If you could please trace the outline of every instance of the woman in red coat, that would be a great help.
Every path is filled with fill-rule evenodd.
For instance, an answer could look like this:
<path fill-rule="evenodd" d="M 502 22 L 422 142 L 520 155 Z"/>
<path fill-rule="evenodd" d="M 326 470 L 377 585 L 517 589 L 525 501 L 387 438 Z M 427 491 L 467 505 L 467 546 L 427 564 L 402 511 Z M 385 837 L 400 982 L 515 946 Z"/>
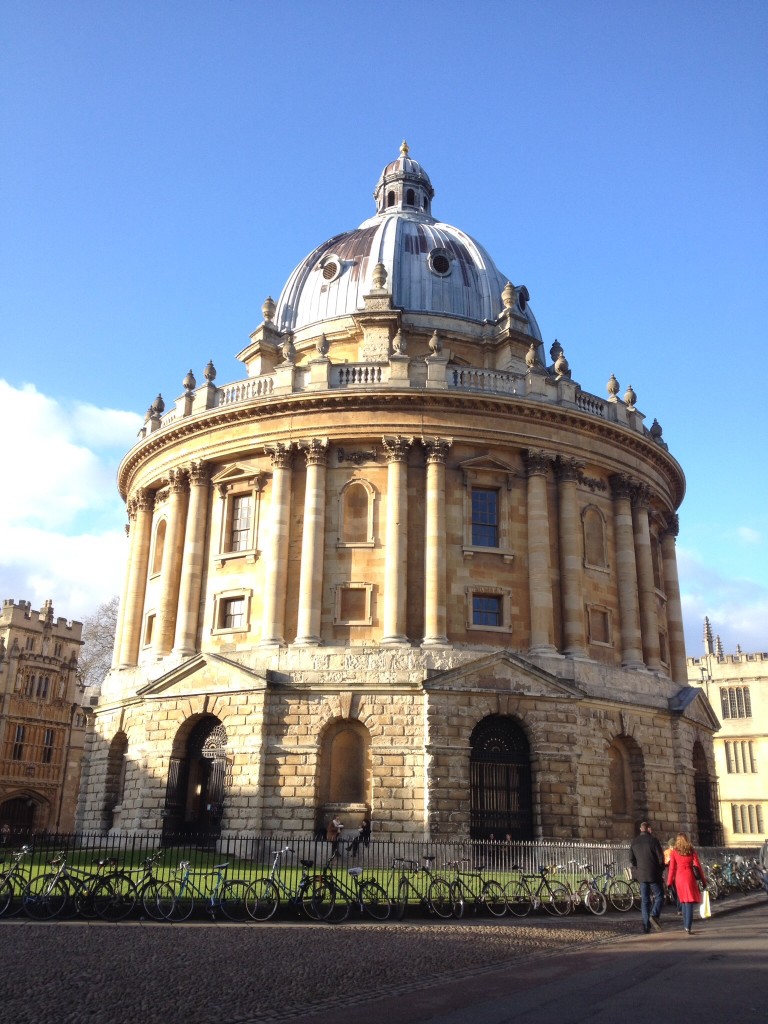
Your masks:
<path fill-rule="evenodd" d="M 674 885 L 682 910 L 683 923 L 686 933 L 691 934 L 693 920 L 694 906 L 700 903 L 702 898 L 697 879 L 694 874 L 694 866 L 698 871 L 701 881 L 706 886 L 706 881 L 703 869 L 697 854 L 685 833 L 678 833 L 670 856 L 667 881 L 668 887 Z"/>

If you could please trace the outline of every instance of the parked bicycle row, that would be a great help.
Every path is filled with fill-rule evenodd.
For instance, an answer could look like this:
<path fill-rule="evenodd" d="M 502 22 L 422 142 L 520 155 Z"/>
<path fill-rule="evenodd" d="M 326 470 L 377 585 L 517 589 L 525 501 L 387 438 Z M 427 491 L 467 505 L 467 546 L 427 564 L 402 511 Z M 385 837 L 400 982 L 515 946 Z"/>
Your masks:
<path fill-rule="evenodd" d="M 229 862 L 196 869 L 185 859 L 176 867 L 161 867 L 164 851 L 155 852 L 136 867 L 119 867 L 115 858 L 102 859 L 88 869 L 70 863 L 62 850 L 44 866 L 31 866 L 32 849 L 26 845 L 12 855 L 11 863 L 0 874 L 0 917 L 22 913 L 38 921 L 74 916 L 120 922 L 137 912 L 157 921 L 184 921 L 197 911 L 239 922 L 268 921 L 285 909 L 314 920 L 338 923 L 354 914 L 380 921 L 417 911 L 437 919 L 458 919 L 470 911 L 500 917 L 508 913 L 521 918 L 536 910 L 561 917 L 580 909 L 602 916 L 608 908 L 625 913 L 638 904 L 637 886 L 615 874 L 612 864 L 596 875 L 588 864 L 548 865 L 531 874 L 514 864 L 501 878 L 489 877 L 484 867 L 453 860 L 436 870 L 433 855 L 424 855 L 421 864 L 406 858 L 394 858 L 388 871 L 365 871 L 361 866 L 342 869 L 335 854 L 320 868 L 310 858 L 293 865 L 294 850 L 288 846 L 272 851 L 271 868 L 264 874 L 231 878 Z"/>

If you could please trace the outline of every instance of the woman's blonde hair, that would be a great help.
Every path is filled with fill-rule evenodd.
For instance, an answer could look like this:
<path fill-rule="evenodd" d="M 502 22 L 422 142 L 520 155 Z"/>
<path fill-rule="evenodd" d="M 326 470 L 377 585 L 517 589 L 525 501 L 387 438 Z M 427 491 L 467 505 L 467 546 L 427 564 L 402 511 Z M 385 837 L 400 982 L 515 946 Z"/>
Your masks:
<path fill-rule="evenodd" d="M 683 856 L 689 856 L 693 854 L 694 849 L 690 841 L 685 833 L 681 832 L 677 834 L 674 848 L 676 852 Z"/>

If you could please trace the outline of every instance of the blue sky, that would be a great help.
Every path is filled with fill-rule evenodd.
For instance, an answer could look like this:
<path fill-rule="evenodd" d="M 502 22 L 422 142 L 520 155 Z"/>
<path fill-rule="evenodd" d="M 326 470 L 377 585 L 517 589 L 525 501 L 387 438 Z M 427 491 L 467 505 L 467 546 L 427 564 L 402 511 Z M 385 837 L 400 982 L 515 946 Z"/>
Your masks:
<path fill-rule="evenodd" d="M 0 427 L 5 442 L 0 491 L 0 596 L 55 602 L 57 613 L 79 618 L 120 588 L 125 512 L 114 488 L 115 469 L 158 390 L 171 403 L 189 367 L 198 375 L 211 357 L 223 382 L 244 376 L 234 356 L 260 321 L 263 298 L 278 295 L 293 266 L 322 241 L 373 214 L 371 194 L 381 169 L 405 137 L 437 189 L 432 212 L 476 237 L 515 284 L 526 284 L 547 346 L 558 337 L 582 388 L 602 396 L 610 373 L 634 388 L 648 424 L 656 417 L 688 478 L 678 548 L 689 654 L 701 653 L 701 619 L 708 613 L 727 650 L 768 650 L 768 430 L 761 400 L 767 281 L 768 4 L 755 2 L 460 2 L 214 2 L 5 0 L 0 18 L 4 56 L 0 69 L 2 239 L 0 243 Z M 12 439 L 25 440 L 20 454 L 9 451 Z"/>

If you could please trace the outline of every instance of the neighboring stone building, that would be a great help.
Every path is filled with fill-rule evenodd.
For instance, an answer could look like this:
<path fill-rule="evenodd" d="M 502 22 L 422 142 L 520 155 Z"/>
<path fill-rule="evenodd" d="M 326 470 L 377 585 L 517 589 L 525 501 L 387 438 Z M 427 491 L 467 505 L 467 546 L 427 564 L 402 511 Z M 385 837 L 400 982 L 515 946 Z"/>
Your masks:
<path fill-rule="evenodd" d="M 758 845 L 768 834 L 768 652 L 724 654 L 719 637 L 713 638 L 710 623 L 706 618 L 704 632 L 704 657 L 688 659 L 688 676 L 690 684 L 702 686 L 721 720 L 721 726 L 714 738 L 716 766 L 719 784 L 719 803 L 725 843 L 730 846 Z"/>
<path fill-rule="evenodd" d="M 78 794 L 85 736 L 86 714 L 81 706 L 82 690 L 77 677 L 77 663 L 83 625 L 61 618 L 55 619 L 51 601 L 46 601 L 40 611 L 32 610 L 30 602 L 4 600 L 0 617 L 0 827 L 25 830 L 73 831 Z"/>
<path fill-rule="evenodd" d="M 433 218 L 431 180 L 404 146 L 375 186 L 376 213 L 356 230 L 335 236 L 301 262 L 240 354 L 247 378 L 217 387 L 212 363 L 200 388 L 190 370 L 174 410 L 157 396 L 138 442 L 121 463 L 118 480 L 131 519 L 128 564 L 113 665 L 96 712 L 81 817 L 85 826 L 235 834 L 249 830 L 314 831 L 338 810 L 352 825 L 369 813 L 378 833 L 607 839 L 630 836 L 643 816 L 708 838 L 717 827 L 714 801 L 696 815 L 695 786 L 714 782 L 712 734 L 718 723 L 701 690 L 688 687 L 675 546 L 684 477 L 655 423 L 647 430 L 631 387 L 622 397 L 612 374 L 606 400 L 581 390 L 557 341 L 546 354 L 525 286 L 512 286 L 483 248 L 465 233 Z"/>

